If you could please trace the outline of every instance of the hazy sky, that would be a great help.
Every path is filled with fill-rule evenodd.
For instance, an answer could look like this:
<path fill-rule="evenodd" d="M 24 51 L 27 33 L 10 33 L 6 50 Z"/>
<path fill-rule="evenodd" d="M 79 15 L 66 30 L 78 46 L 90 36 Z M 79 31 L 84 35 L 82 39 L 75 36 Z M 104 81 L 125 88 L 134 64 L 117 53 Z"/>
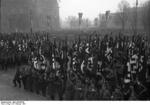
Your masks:
<path fill-rule="evenodd" d="M 78 16 L 78 12 L 82 12 L 84 13 L 83 17 L 93 19 L 98 16 L 99 13 L 105 13 L 106 10 L 110 10 L 111 12 L 115 12 L 118 8 L 118 3 L 122 0 L 60 0 L 59 6 L 60 8 L 60 16 L 62 20 L 63 18 L 63 21 L 66 17 L 71 16 Z M 136 1 L 137 0 L 125 0 L 129 2 L 131 6 L 134 6 Z M 139 4 L 140 4 L 144 1 L 147 1 L 145 0 L 139 0 Z"/>

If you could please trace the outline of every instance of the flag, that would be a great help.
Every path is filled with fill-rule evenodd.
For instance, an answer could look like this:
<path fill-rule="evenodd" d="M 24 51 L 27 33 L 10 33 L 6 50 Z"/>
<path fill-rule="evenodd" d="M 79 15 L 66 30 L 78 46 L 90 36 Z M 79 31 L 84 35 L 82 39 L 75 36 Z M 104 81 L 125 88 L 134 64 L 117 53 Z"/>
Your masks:
<path fill-rule="evenodd" d="M 67 38 L 66 36 L 64 41 L 63 39 L 63 57 L 65 60 L 67 53 Z"/>
<path fill-rule="evenodd" d="M 53 47 L 54 45 L 54 51 L 57 47 L 56 38 L 54 38 Z"/>
<path fill-rule="evenodd" d="M 61 41 L 60 39 L 58 47 L 59 51 L 61 51 L 62 45 Z"/>
<path fill-rule="evenodd" d="M 78 47 L 78 51 L 79 51 L 80 43 L 81 43 L 80 34 L 78 37 L 78 42 L 77 43 Z"/>

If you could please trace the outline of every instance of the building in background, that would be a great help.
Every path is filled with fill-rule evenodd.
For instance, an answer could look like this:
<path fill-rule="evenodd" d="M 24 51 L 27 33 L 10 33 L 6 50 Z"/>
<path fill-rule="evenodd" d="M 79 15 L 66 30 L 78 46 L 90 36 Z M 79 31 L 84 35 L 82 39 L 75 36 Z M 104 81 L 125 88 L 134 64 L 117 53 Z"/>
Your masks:
<path fill-rule="evenodd" d="M 22 32 L 39 31 L 52 31 L 58 29 L 59 29 L 59 10 L 58 1 L 56 0 L 1 0 L 1 31 L 4 32 Z"/>
<path fill-rule="evenodd" d="M 121 18 L 120 20 L 119 13 L 117 12 L 113 13 L 111 13 L 110 12 L 109 17 L 106 23 L 106 14 L 100 14 L 99 17 L 99 27 L 102 29 L 121 29 L 122 27 Z M 136 23 L 135 19 L 136 17 L 135 12 L 135 8 L 133 8 L 135 7 L 131 8 L 127 11 L 129 11 L 128 13 L 128 17 L 126 21 L 125 29 L 130 30 L 134 30 L 136 25 L 135 23 Z M 137 19 L 137 27 L 139 30 L 143 30 L 144 29 L 142 21 L 142 15 L 143 17 L 142 10 L 143 8 L 142 7 L 138 7 L 138 11 L 136 12 L 138 12 Z"/>

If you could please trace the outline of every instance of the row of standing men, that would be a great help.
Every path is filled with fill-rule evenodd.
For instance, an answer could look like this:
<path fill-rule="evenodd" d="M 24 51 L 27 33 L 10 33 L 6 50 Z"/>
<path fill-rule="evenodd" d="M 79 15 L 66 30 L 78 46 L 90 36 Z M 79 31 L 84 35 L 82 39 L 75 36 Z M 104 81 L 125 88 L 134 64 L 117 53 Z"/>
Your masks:
<path fill-rule="evenodd" d="M 86 39 L 79 38 L 81 37 L 77 38 L 71 46 L 69 40 L 66 39 L 62 41 L 54 39 L 52 43 L 46 35 L 40 35 L 33 38 L 25 37 L 21 36 L 17 36 L 18 39 L 10 38 L 1 40 L 1 61 L 6 61 L 1 63 L 2 67 L 5 68 L 12 62 L 17 63 L 17 65 L 21 65 L 20 62 L 27 65 L 32 58 L 42 58 L 41 63 L 46 57 L 50 63 L 52 70 L 57 71 L 61 71 L 65 69 L 67 77 L 65 80 L 69 86 L 65 86 L 66 98 L 67 96 L 71 99 L 74 99 L 75 95 L 72 93 L 81 93 L 77 98 L 84 99 L 91 99 L 86 93 L 90 91 L 93 99 L 129 99 L 132 95 L 132 97 L 148 99 L 147 95 L 145 91 L 148 91 L 147 87 L 147 83 L 149 67 L 148 57 L 149 53 L 149 44 L 144 37 L 140 36 L 127 36 L 121 35 L 114 37 L 107 35 L 102 37 L 97 34 L 88 36 Z M 3 54 L 10 55 L 11 52 L 11 57 L 6 58 Z M 54 75 L 58 75 L 56 71 Z M 67 85 L 65 81 L 63 85 Z M 19 38 L 24 40 L 18 40 Z M 52 99 L 55 96 L 51 96 Z M 33 67 L 36 69 L 36 66 Z M 80 91 L 84 90 L 84 92 Z M 76 92 L 72 91 L 75 90 Z"/>

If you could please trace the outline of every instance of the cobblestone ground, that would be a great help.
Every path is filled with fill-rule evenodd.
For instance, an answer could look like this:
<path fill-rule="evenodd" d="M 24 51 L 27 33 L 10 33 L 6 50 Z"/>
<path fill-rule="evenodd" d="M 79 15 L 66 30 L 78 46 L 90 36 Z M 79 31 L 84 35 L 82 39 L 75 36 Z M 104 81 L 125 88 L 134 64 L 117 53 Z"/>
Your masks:
<path fill-rule="evenodd" d="M 13 75 L 14 77 L 15 70 L 9 70 L 7 71 L 0 71 L 0 100 L 23 100 L 27 101 L 29 100 L 33 101 L 36 100 L 34 101 L 42 100 L 46 100 L 46 98 L 39 95 L 37 95 L 34 93 L 29 92 L 25 91 L 22 87 L 21 89 L 17 87 L 14 87 L 12 83 Z"/>

